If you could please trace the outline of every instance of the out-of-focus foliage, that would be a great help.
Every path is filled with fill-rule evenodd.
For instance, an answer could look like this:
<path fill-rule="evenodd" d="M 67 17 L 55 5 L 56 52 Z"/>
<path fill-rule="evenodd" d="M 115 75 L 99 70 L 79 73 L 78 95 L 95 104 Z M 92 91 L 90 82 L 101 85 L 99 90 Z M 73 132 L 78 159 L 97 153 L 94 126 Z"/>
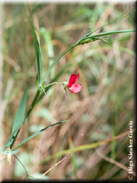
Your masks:
<path fill-rule="evenodd" d="M 67 96 L 62 85 L 56 85 L 50 88 L 46 94 L 35 107 L 27 121 L 23 126 L 15 143 L 17 145 L 33 133 L 43 128 L 59 121 L 68 119 L 67 122 L 51 128 L 31 140 L 23 146 L 17 156 L 23 164 L 31 178 L 40 176 L 58 162 L 64 156 L 57 156 L 46 160 L 45 158 L 65 150 L 84 145 L 107 140 L 128 131 L 129 127 L 128 123 L 132 120 L 134 123 L 134 73 L 135 59 L 134 46 L 135 34 L 133 33 L 106 36 L 107 42 L 101 40 L 79 46 L 75 48 L 62 57 L 50 74 L 48 78 L 48 83 L 54 78 L 59 82 L 67 81 L 72 73 L 79 73 L 80 77 L 79 81 L 82 85 L 82 91 L 75 96 L 67 91 Z M 101 3 L 87 4 L 50 4 L 3 4 L 3 23 L 2 27 L 3 33 L 3 46 L 2 50 L 3 60 L 3 102 L 5 98 L 5 92 L 11 82 L 11 87 L 6 96 L 8 100 L 4 113 L 3 119 L 3 143 L 7 140 L 8 135 L 11 131 L 16 112 L 23 94 L 24 88 L 26 81 L 28 86 L 27 107 L 31 104 L 37 88 L 35 84 L 36 76 L 36 60 L 31 27 L 27 18 L 23 11 L 27 12 L 33 21 L 41 46 L 42 60 L 42 78 L 51 64 L 59 55 L 62 52 L 81 38 L 85 34 L 94 29 L 102 26 L 113 19 L 119 16 L 126 11 L 130 12 L 134 7 L 134 3 L 122 4 Z M 48 173 L 45 179 L 127 179 L 129 162 L 128 156 L 129 150 L 129 139 L 127 134 L 120 138 L 87 150 L 86 148 L 77 152 L 72 152 L 70 156 Z M 12 155 L 12 165 L 9 165 L 7 161 L 3 161 L 3 179 L 18 179 L 23 178 L 27 175 L 22 166 L 16 158 Z M 134 12 L 129 16 L 96 32 L 97 33 L 118 30 L 135 29 L 134 24 Z M 39 34 L 39 30 L 44 30 L 43 35 Z M 106 157 L 110 158 L 109 161 L 104 158 Z M 114 164 L 111 160 L 116 160 Z"/>

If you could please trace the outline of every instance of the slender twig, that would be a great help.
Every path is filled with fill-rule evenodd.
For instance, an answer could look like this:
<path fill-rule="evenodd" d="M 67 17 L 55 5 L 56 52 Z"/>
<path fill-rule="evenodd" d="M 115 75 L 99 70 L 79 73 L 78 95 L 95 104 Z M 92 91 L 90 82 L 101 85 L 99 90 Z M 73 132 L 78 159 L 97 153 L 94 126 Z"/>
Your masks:
<path fill-rule="evenodd" d="M 101 153 L 101 152 L 96 149 L 97 154 L 102 158 L 111 163 L 114 164 L 124 170 L 128 172 L 128 168 L 124 165 L 118 162 L 117 161 L 107 157 Z M 136 174 L 133 170 L 132 173 L 135 177 L 136 175 Z"/>

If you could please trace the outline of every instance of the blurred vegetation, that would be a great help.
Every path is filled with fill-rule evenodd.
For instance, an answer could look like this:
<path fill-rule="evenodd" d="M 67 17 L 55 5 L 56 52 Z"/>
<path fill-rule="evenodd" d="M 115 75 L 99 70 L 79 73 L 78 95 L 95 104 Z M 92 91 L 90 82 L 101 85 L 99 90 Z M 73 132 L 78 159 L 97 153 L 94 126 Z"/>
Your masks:
<path fill-rule="evenodd" d="M 16 159 L 13 155 L 11 165 L 6 161 L 3 162 L 3 179 L 24 179 L 26 175 L 25 170 L 17 158 L 21 161 L 25 168 L 31 179 L 39 177 L 65 156 L 65 150 L 69 150 L 74 147 L 82 146 L 81 150 L 76 151 L 72 151 L 71 155 L 50 171 L 43 179 L 102 179 L 128 179 L 128 171 L 129 161 L 128 157 L 129 149 L 129 140 L 127 131 L 129 131 L 129 121 L 135 121 L 134 100 L 134 80 L 135 54 L 134 50 L 135 44 L 135 33 L 128 33 L 109 36 L 106 37 L 107 42 L 99 40 L 94 42 L 82 45 L 75 48 L 62 57 L 50 74 L 48 79 L 48 83 L 54 78 L 59 82 L 68 81 L 71 74 L 79 72 L 80 76 L 79 84 L 82 83 L 82 91 L 76 95 L 72 94 L 67 91 L 67 96 L 62 85 L 56 85 L 50 88 L 44 97 L 40 100 L 23 126 L 15 143 L 17 145 L 30 135 L 44 127 L 59 121 L 68 119 L 67 122 L 49 129 L 31 140 L 21 147 Z M 3 23 L 2 27 L 3 35 L 3 46 L 2 50 L 3 60 L 3 102 L 6 98 L 7 102 L 3 115 L 3 143 L 5 143 L 10 134 L 15 116 L 25 87 L 26 81 L 28 86 L 27 95 L 27 108 L 29 107 L 37 89 L 35 84 L 36 74 L 36 61 L 32 34 L 30 24 L 23 11 L 27 12 L 33 21 L 40 42 L 43 62 L 42 63 L 42 75 L 44 76 L 49 66 L 59 55 L 62 52 L 81 38 L 85 34 L 103 25 L 116 18 L 126 11 L 129 12 L 134 9 L 134 3 L 122 4 L 101 3 L 63 4 L 2 4 L 3 14 Z M 119 30 L 135 29 L 134 11 L 127 17 L 113 24 L 106 26 L 102 29 L 95 33 Z M 126 134 L 116 139 L 114 137 L 124 133 Z M 108 138 L 113 140 L 107 142 Z M 90 144 L 90 148 L 85 147 Z"/>

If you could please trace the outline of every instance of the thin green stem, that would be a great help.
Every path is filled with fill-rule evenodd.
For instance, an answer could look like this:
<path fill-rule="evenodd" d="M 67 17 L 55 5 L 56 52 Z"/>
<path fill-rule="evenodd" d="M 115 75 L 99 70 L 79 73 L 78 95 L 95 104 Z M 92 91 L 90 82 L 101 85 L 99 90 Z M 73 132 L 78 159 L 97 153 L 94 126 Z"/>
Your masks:
<path fill-rule="evenodd" d="M 23 124 L 25 121 L 28 117 L 35 105 L 40 94 L 41 90 L 39 89 L 38 89 L 34 98 L 31 105 L 30 104 L 29 110 L 28 110 L 25 118 Z"/>
<path fill-rule="evenodd" d="M 54 66 L 60 59 L 60 58 L 68 52 L 73 48 L 77 46 L 78 44 L 79 43 L 75 43 L 75 44 L 71 46 L 62 53 L 61 53 L 57 59 L 53 62 L 48 70 L 45 75 L 42 83 L 45 81 L 46 81 L 47 78 L 51 70 Z"/>
<path fill-rule="evenodd" d="M 24 165 L 23 164 L 16 155 L 13 156 L 17 159 L 24 169 L 26 174 L 26 177 L 30 176 L 29 175 Z"/>
<path fill-rule="evenodd" d="M 46 88 L 55 84 L 61 84 L 63 83 L 54 82 L 52 83 L 51 83 L 45 86 L 45 88 Z"/>

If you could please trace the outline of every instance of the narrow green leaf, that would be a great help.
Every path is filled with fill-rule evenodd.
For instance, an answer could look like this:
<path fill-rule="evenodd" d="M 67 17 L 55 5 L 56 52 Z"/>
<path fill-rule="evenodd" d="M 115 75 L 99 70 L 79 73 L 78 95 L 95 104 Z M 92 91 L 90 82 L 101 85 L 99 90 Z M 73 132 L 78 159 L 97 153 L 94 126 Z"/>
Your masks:
<path fill-rule="evenodd" d="M 0 153 L 2 153 L 5 149 L 6 148 L 8 147 L 13 143 L 8 141 L 11 139 L 8 139 L 8 140 L 3 148 L 0 149 Z"/>
<path fill-rule="evenodd" d="M 107 36 L 105 35 L 110 35 L 122 33 L 129 33 L 137 31 L 135 30 L 120 30 L 118 31 L 114 31 L 101 33 L 94 35 L 89 36 L 82 39 L 80 39 L 82 40 L 78 42 L 79 46 L 81 44 L 87 43 L 98 40 L 99 39 L 101 39 L 98 37 Z"/>
<path fill-rule="evenodd" d="M 135 30 L 117 30 L 119 31 L 114 31 L 101 33 L 87 37 L 90 38 L 97 38 L 97 37 L 109 35 L 123 33 L 129 33 L 137 31 Z"/>
<path fill-rule="evenodd" d="M 116 18 L 106 24 L 105 24 L 102 26 L 92 31 L 91 31 L 82 37 L 77 43 L 78 43 L 82 42 L 80 41 L 92 34 L 98 30 L 103 28 L 104 27 L 108 25 L 116 22 L 128 16 L 129 14 L 128 15 L 125 11 L 123 14 Z"/>
<path fill-rule="evenodd" d="M 116 18 L 107 23 L 100 27 L 92 31 L 91 34 L 100 29 L 104 28 L 106 26 L 119 21 L 120 20 L 130 15 L 126 13 L 128 12 L 124 12 L 123 14 Z"/>
<path fill-rule="evenodd" d="M 15 150 L 27 142 L 31 139 L 39 134 L 45 130 L 49 128 L 58 124 L 66 122 L 68 120 L 63 120 L 65 121 L 61 121 L 56 123 L 44 128 L 37 132 L 32 135 L 19 144 L 18 146 L 13 149 L 14 150 Z"/>
<path fill-rule="evenodd" d="M 42 75 L 42 62 L 41 55 L 40 46 L 38 41 L 37 36 L 35 32 L 35 30 L 32 22 L 28 15 L 25 13 L 29 20 L 31 26 L 34 42 L 35 52 L 37 60 L 37 69 L 38 81 L 41 85 Z"/>
<path fill-rule="evenodd" d="M 19 127 L 17 126 L 22 126 L 22 123 L 24 119 L 25 112 L 27 99 L 27 84 L 25 87 L 24 93 L 19 106 L 16 114 L 12 129 L 12 134 L 13 132 L 13 131 L 17 129 Z"/>
<path fill-rule="evenodd" d="M 16 114 L 12 129 L 12 131 L 11 135 L 7 141 L 4 147 L 2 148 L 3 150 L 12 144 L 12 142 L 10 142 L 11 139 L 17 135 L 18 131 L 23 124 L 25 112 L 27 99 L 27 84 L 25 87 L 24 93 L 22 97 L 21 101 Z M 15 141 L 15 138 L 14 139 Z"/>

